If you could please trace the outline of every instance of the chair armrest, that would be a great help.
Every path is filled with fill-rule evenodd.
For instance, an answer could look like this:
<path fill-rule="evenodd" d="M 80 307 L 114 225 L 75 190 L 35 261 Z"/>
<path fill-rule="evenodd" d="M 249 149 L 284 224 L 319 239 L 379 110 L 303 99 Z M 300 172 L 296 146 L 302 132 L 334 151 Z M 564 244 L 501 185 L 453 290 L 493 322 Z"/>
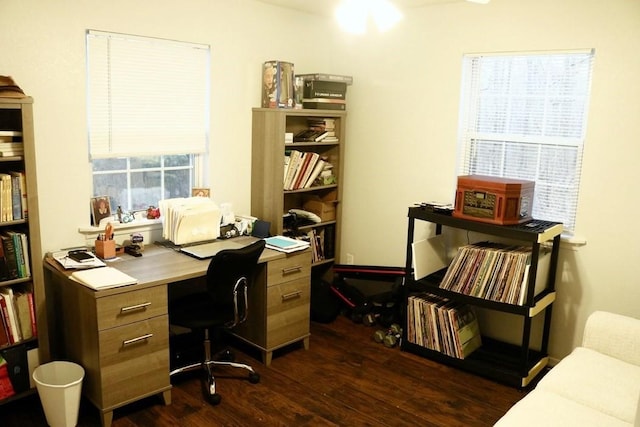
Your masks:
<path fill-rule="evenodd" d="M 603 311 L 596 311 L 590 315 L 586 322 L 583 339 L 583 346 L 626 362 L 640 366 L 640 320 L 630 317 Z"/>

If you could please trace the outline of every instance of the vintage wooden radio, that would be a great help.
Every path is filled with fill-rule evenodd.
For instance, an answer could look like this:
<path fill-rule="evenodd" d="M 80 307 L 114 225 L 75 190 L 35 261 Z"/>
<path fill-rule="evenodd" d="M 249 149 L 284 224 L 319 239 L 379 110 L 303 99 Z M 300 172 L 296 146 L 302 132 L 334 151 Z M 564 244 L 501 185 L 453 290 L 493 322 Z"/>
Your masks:
<path fill-rule="evenodd" d="M 512 225 L 521 223 L 532 219 L 532 212 L 535 182 L 524 180 L 478 175 L 458 176 L 454 211 L 452 216 L 467 219 L 501 225 Z"/>

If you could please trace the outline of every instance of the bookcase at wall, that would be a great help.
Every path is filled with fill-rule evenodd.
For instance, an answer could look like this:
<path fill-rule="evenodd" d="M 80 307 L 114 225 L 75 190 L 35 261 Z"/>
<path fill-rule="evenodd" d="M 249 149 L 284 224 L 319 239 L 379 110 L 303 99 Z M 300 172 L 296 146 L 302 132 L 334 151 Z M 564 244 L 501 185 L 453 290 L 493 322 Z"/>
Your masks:
<path fill-rule="evenodd" d="M 30 386 L 28 366 L 38 362 L 38 346 L 41 346 L 39 359 L 48 358 L 46 332 L 41 242 L 38 215 L 32 104 L 33 100 L 29 97 L 16 99 L 0 97 L 0 231 L 2 255 L 0 259 L 0 295 L 4 298 L 0 303 L 2 318 L 0 337 L 0 354 L 6 361 L 10 380 L 15 394 L 0 396 L 0 404 L 4 403 L 34 392 Z"/>
<path fill-rule="evenodd" d="M 462 219 L 420 207 L 409 207 L 409 214 L 406 267 L 406 279 L 404 285 L 404 321 L 402 349 L 453 366 L 517 387 L 525 387 L 541 375 L 549 360 L 547 352 L 551 318 L 552 305 L 555 300 L 555 280 L 562 227 L 561 223 L 537 220 L 513 226 L 503 226 Z M 435 234 L 441 234 L 444 227 L 480 233 L 484 240 L 487 235 L 496 239 L 505 239 L 531 249 L 531 256 L 527 275 L 523 282 L 522 303 L 508 303 L 441 288 L 441 283 L 446 274 L 447 267 L 418 280 L 414 280 L 412 247 L 416 221 L 424 221 L 435 224 Z M 482 345 L 465 358 L 456 358 L 420 345 L 410 342 L 407 335 L 410 323 L 415 321 L 409 317 L 409 300 L 412 295 L 419 295 L 425 292 L 455 302 L 461 302 L 489 313 L 499 312 L 514 317 L 509 326 L 522 328 L 518 331 L 519 343 L 482 335 L 482 324 L 480 330 Z M 550 250 L 545 263 L 540 261 L 545 250 Z M 539 315 L 543 318 L 533 322 Z M 534 327 L 542 329 L 533 332 Z M 540 338 L 531 339 L 535 335 Z"/>
<path fill-rule="evenodd" d="M 339 258 L 341 219 L 341 209 L 340 198 L 342 194 L 346 119 L 346 112 L 342 111 L 302 109 L 272 109 L 254 108 L 252 114 L 252 167 L 251 190 L 251 214 L 262 220 L 270 222 L 271 235 L 308 235 L 317 241 L 320 249 L 312 264 L 312 276 L 329 274 L 331 265 Z M 305 187 L 303 183 L 285 190 L 285 157 L 295 152 L 317 154 L 319 158 L 330 164 L 333 178 L 326 182 L 315 181 Z M 286 134 L 295 135 L 310 127 L 310 123 L 325 120 L 333 125 L 336 140 L 329 142 L 324 140 L 317 142 L 285 142 Z M 288 212 L 293 209 L 302 209 L 310 199 L 317 199 L 317 205 L 322 205 L 328 208 L 335 208 L 335 214 L 327 217 L 316 223 L 300 222 L 292 224 Z"/>

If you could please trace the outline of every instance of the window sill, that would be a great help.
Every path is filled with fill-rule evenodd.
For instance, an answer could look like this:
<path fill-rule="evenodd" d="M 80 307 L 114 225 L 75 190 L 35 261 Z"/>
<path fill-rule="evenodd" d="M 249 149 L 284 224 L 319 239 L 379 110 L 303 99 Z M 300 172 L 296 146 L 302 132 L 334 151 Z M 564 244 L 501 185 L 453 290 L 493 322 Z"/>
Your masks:
<path fill-rule="evenodd" d="M 117 244 L 123 244 L 124 241 L 130 239 L 130 234 L 137 233 L 143 234 L 144 242 L 148 244 L 161 239 L 162 235 L 162 219 L 154 219 L 150 220 L 146 219 L 138 219 L 129 223 L 121 223 L 114 221 L 111 223 L 114 230 L 114 238 Z M 78 232 L 84 236 L 85 240 L 85 245 L 92 248 L 98 235 L 104 232 L 104 227 L 87 226 L 89 227 L 79 227 Z"/>

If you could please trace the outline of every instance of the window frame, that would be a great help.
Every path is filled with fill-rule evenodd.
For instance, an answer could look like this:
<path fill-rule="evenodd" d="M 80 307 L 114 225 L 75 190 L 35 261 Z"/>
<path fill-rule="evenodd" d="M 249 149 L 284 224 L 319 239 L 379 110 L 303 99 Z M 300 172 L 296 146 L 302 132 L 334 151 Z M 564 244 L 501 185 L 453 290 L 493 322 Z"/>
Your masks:
<path fill-rule="evenodd" d="M 165 195 L 165 172 L 177 169 L 189 169 L 189 188 L 206 186 L 207 176 L 202 165 L 208 160 L 210 116 L 210 45 L 93 30 L 86 30 L 87 65 L 87 93 L 88 147 L 90 163 L 100 159 L 125 159 L 126 167 L 110 170 L 91 168 L 94 181 L 94 196 L 102 195 L 103 191 L 96 188 L 96 176 L 123 172 L 126 176 L 127 209 L 132 207 L 133 190 L 131 173 L 159 172 L 161 176 L 161 198 Z M 164 160 L 171 155 L 189 155 L 189 167 L 166 166 Z M 151 166 L 147 168 L 131 167 L 132 161 L 156 156 L 160 158 L 160 166 Z M 176 124 L 167 124 L 167 116 L 176 118 Z M 148 50 L 148 56 L 140 55 Z M 154 76 L 140 80 L 142 76 Z M 149 99 L 145 99 L 145 93 L 149 95 Z"/>
<path fill-rule="evenodd" d="M 536 191 L 534 197 L 534 218 L 564 222 L 566 235 L 573 235 L 575 227 L 586 132 L 595 51 L 591 49 L 565 51 L 465 54 L 463 58 L 457 155 L 457 175 L 486 175 L 531 180 L 536 181 Z M 579 65 L 586 67 L 575 73 L 575 81 L 563 82 L 560 77 L 570 77 L 572 69 L 567 68 L 562 76 L 556 76 L 546 69 L 546 86 L 537 88 L 533 95 L 525 96 L 529 75 L 524 79 L 509 68 L 508 78 L 491 82 L 482 73 L 481 67 L 492 61 L 510 60 L 512 68 L 515 61 L 522 60 L 527 62 L 526 72 L 531 72 L 529 62 L 559 59 L 561 55 L 577 62 L 588 61 Z M 569 164 L 573 162 L 573 171 L 562 176 L 555 173 L 556 168 L 551 165 L 559 156 Z M 568 114 L 568 110 L 553 113 L 549 107 L 551 100 L 555 100 L 557 111 L 568 105 L 572 107 L 571 100 L 582 109 L 581 114 Z M 496 95 L 495 109 L 491 110 L 487 100 L 495 88 L 489 84 L 508 86 L 500 96 Z M 508 164 L 506 157 L 510 151 L 515 154 L 517 146 L 521 148 L 518 160 L 526 159 L 529 163 L 518 163 L 518 169 Z M 576 93 L 558 95 L 549 90 L 549 82 L 557 82 L 554 78 L 568 86 L 555 86 L 555 90 L 574 89 Z M 521 121 L 519 132 L 512 132 L 509 114 Z M 535 106 L 517 110 L 516 101 Z M 519 79 L 526 81 L 516 89 L 509 86 Z M 549 121 L 543 123 L 540 129 L 536 128 L 536 118 Z M 566 188 L 554 187 L 553 180 L 558 180 L 558 184 L 566 184 Z M 548 216 L 538 217 L 539 210 L 552 213 Z M 535 108 L 536 104 L 544 103 L 540 112 Z M 570 157 L 569 150 L 575 150 L 573 161 Z M 516 115 L 526 110 L 529 115 Z M 535 117 L 532 113 L 541 113 L 541 117 Z M 493 155 L 489 155 L 491 145 L 493 145 Z M 533 154 L 525 154 L 525 150 L 530 150 Z M 561 217 L 552 217 L 554 212 Z M 553 174 L 545 177 L 545 172 Z M 486 64 L 480 63 L 487 58 Z M 502 96 L 502 104 L 498 102 Z M 566 105 L 562 105 L 563 98 Z"/>

